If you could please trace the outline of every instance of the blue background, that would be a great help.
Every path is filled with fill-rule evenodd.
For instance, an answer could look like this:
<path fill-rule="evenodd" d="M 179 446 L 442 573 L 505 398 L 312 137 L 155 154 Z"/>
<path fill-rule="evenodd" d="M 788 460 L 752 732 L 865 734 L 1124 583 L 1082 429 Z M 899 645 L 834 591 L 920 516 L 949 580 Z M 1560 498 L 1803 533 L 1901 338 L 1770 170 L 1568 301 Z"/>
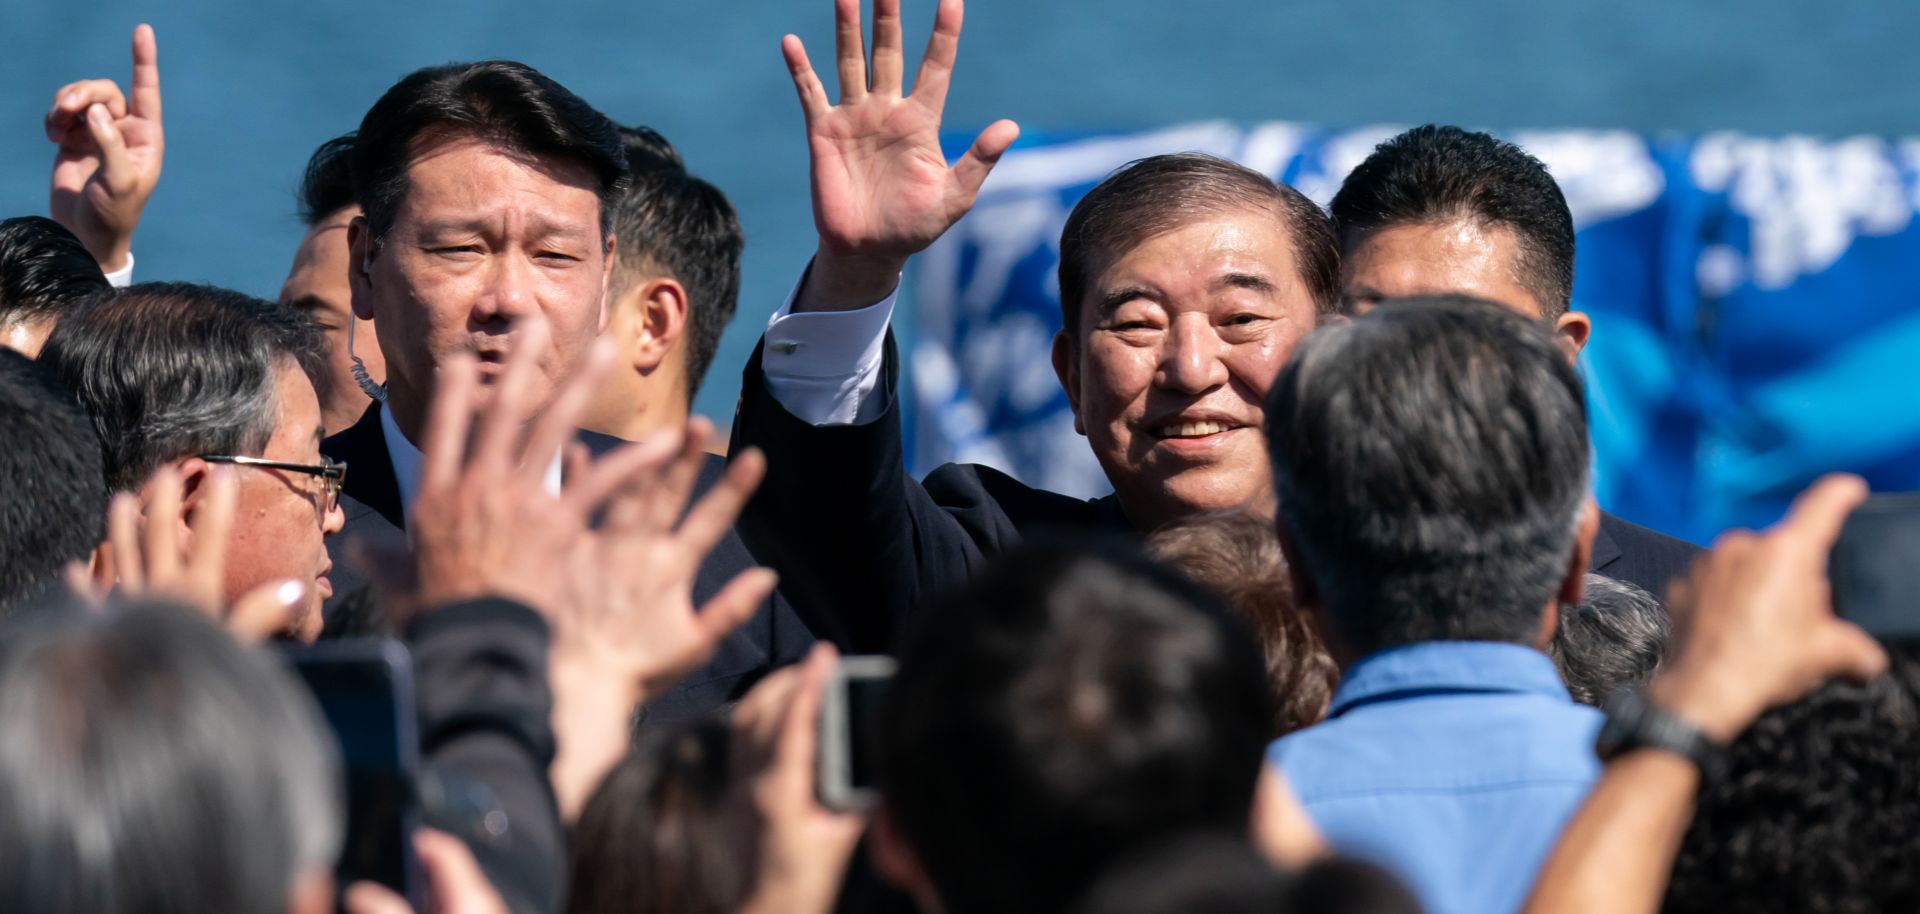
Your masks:
<path fill-rule="evenodd" d="M 697 407 L 725 420 L 737 390 L 737 368 L 812 247 L 800 122 L 776 45 L 785 31 L 801 34 L 819 64 L 830 58 L 830 5 L 824 0 L 407 3 L 67 2 L 7 0 L 0 52 L 0 214 L 43 212 L 50 150 L 40 131 L 40 117 L 60 83 L 91 76 L 125 80 L 131 26 L 149 20 L 159 31 L 169 150 L 165 173 L 135 244 L 142 277 L 209 280 L 269 297 L 276 292 L 299 232 L 291 194 L 300 166 L 317 142 L 355 125 L 367 105 L 398 76 L 423 64 L 490 56 L 518 57 L 550 73 L 622 122 L 656 126 L 738 204 L 749 236 L 741 310 Z M 1887 2 L 1745 3 L 1316 0 L 1309 2 L 1118 0 L 974 0 L 947 119 L 956 128 L 1011 116 L 1033 131 L 1131 130 L 1215 117 L 1247 122 L 1281 119 L 1337 127 L 1436 120 L 1499 128 L 1584 127 L 1696 133 L 1729 128 L 1759 134 L 1920 134 L 1920 59 L 1909 42 L 1920 30 L 1920 5 Z M 910 45 L 924 40 L 933 0 L 905 0 Z M 1792 326 L 1755 326 L 1752 335 L 1793 334 Z"/>

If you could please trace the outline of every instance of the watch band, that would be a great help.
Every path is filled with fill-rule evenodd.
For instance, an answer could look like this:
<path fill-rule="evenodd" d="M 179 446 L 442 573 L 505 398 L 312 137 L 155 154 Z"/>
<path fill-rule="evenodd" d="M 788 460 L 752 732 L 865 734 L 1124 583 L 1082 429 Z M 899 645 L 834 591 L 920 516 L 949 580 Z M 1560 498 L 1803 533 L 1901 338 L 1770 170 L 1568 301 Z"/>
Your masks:
<path fill-rule="evenodd" d="M 1704 734 L 1700 729 L 1649 701 L 1640 693 L 1629 691 L 1620 693 L 1608 703 L 1606 720 L 1596 741 L 1596 752 L 1602 761 L 1609 761 L 1626 752 L 1637 749 L 1654 749 L 1678 755 L 1694 763 L 1704 778 L 1718 773 L 1724 758 L 1724 748 Z"/>

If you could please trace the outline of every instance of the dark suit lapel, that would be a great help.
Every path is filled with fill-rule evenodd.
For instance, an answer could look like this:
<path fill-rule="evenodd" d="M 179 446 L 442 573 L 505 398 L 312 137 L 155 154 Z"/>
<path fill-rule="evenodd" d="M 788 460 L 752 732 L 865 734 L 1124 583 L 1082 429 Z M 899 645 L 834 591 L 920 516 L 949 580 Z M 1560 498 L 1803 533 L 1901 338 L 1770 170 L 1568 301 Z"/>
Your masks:
<path fill-rule="evenodd" d="M 384 437 L 381 419 L 381 405 L 376 403 L 369 408 L 355 425 L 325 440 L 322 445 L 322 452 L 334 460 L 346 462 L 349 466 L 343 494 L 359 507 L 347 507 L 347 525 L 354 528 L 359 514 L 376 513 L 397 529 L 405 529 L 404 506 Z"/>
<path fill-rule="evenodd" d="M 1603 514 L 1601 523 L 1598 523 L 1588 569 L 1593 573 L 1605 574 L 1607 568 L 1620 560 L 1623 554 L 1621 549 L 1608 530 L 1607 516 Z"/>

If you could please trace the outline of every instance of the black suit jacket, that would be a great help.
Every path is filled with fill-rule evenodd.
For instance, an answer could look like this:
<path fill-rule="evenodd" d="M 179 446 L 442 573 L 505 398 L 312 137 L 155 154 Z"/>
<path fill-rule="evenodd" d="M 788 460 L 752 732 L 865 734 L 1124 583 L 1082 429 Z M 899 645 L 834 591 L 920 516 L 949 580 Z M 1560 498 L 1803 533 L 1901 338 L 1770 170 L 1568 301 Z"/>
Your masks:
<path fill-rule="evenodd" d="M 329 630 L 338 631 L 365 626 L 364 617 L 354 618 L 354 594 L 367 583 L 345 556 L 345 543 L 357 537 L 403 541 L 405 514 L 376 403 L 353 427 L 325 440 L 321 451 L 331 458 L 347 462 L 350 468 L 341 501 L 345 517 L 345 529 L 327 542 L 335 566 L 336 596 L 327 605 Z M 751 620 L 722 643 L 712 660 L 675 689 L 647 703 L 646 721 L 679 720 L 712 710 L 741 697 L 765 672 L 803 658 L 815 639 L 778 591 Z M 760 564 L 736 533 L 729 533 L 706 559 L 695 581 L 695 605 L 706 602 L 737 574 Z M 724 472 L 725 460 L 713 456 L 703 469 L 695 492 L 705 492 Z M 608 436 L 583 432 L 578 437 L 597 456 L 623 443 Z"/>
<path fill-rule="evenodd" d="M 768 477 L 738 526 L 752 551 L 782 575 L 782 586 L 813 632 L 850 652 L 890 651 L 905 619 L 928 599 L 966 583 L 992 555 L 1041 531 L 1138 533 L 1112 495 L 1085 500 L 1032 488 L 997 470 L 975 465 L 944 464 L 918 483 L 905 470 L 896 387 L 899 361 L 889 334 L 881 390 L 887 404 L 878 419 L 865 425 L 814 427 L 791 414 L 768 390 L 757 349 L 747 362 L 732 449 L 757 446 L 768 454 Z M 1593 552 L 1592 570 L 1664 594 L 1666 579 L 1687 569 L 1696 547 L 1604 514 Z"/>

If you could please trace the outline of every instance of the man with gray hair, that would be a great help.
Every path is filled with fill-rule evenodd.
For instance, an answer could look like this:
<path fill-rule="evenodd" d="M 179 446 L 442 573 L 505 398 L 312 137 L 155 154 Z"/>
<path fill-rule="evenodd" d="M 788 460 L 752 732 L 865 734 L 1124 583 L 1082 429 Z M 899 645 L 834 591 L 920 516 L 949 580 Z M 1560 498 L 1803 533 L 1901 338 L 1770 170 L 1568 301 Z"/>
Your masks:
<path fill-rule="evenodd" d="M 104 451 L 108 487 L 114 491 L 143 492 L 155 470 L 168 467 L 183 479 L 185 518 L 211 490 L 206 484 L 216 467 L 230 466 L 238 479 L 237 527 L 228 548 L 225 596 L 229 603 L 261 586 L 300 585 L 298 602 L 284 635 L 311 642 L 320 633 L 322 601 L 332 593 L 324 537 L 339 531 L 345 522 L 337 501 L 346 468 L 320 456 L 321 410 L 310 376 L 319 366 L 319 336 L 310 321 L 297 313 L 235 291 L 181 283 L 150 283 L 131 286 L 60 321 L 40 357 L 75 394 L 92 419 Z M 193 531 L 183 523 L 178 535 L 183 548 L 191 548 Z"/>
<path fill-rule="evenodd" d="M 1581 384 L 1547 328 L 1489 302 L 1458 296 L 1395 301 L 1308 338 L 1274 382 L 1266 408 L 1279 529 L 1299 604 L 1315 615 L 1343 676 L 1324 722 L 1276 741 L 1270 752 L 1333 847 L 1387 864 L 1407 880 L 1431 914 L 1503 914 L 1519 909 L 1558 833 L 1599 773 L 1592 748 L 1602 715 L 1573 702 L 1542 647 L 1552 638 L 1561 606 L 1579 601 L 1598 521 L 1588 481 L 1589 448 Z"/>
<path fill-rule="evenodd" d="M 0 856 L 0 910 L 99 914 L 174 911 L 325 913 L 334 908 L 332 869 L 343 835 L 341 779 L 336 751 L 309 696 L 269 655 L 243 648 L 196 613 L 170 606 L 136 605 L 91 612 L 45 611 L 17 615 L 0 637 Z"/>

